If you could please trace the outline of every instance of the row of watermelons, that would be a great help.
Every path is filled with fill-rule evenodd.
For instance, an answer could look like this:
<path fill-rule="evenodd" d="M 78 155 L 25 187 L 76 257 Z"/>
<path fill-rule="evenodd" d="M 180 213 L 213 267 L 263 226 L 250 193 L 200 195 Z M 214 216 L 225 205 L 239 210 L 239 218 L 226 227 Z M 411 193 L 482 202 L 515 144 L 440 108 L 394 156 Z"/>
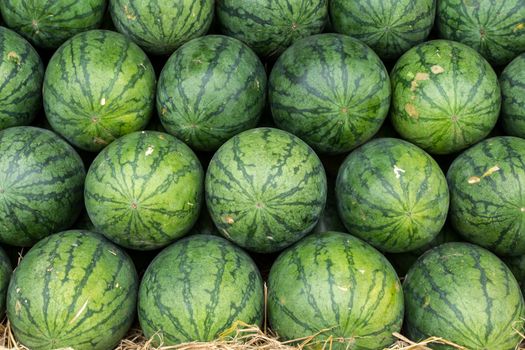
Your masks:
<path fill-rule="evenodd" d="M 525 318 L 525 306 L 518 282 L 525 282 L 525 87 L 525 2 L 521 0 L 216 0 L 109 0 L 8 0 L 2 0 L 0 10 L 7 28 L 0 27 L 0 174 L 0 239 L 7 251 L 0 260 L 0 313 L 5 309 L 17 340 L 31 349 L 112 349 L 137 318 L 144 333 L 155 345 L 212 340 L 238 321 L 261 326 L 265 312 L 263 281 L 268 285 L 268 318 L 272 331 L 285 340 L 320 334 L 309 346 L 314 349 L 381 349 L 393 343 L 393 333 L 402 330 L 416 342 L 430 336 L 441 336 L 469 349 L 512 350 L 518 345 Z M 31 247 L 11 277 L 11 261 L 20 247 Z M 426 41 L 436 20 L 434 40 Z"/>

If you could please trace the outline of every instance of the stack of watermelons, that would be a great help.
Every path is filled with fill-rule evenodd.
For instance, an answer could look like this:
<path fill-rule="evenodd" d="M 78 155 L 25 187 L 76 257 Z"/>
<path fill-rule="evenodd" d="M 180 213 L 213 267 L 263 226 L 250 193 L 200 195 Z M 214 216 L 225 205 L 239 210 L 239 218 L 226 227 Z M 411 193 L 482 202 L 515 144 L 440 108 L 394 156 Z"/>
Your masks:
<path fill-rule="evenodd" d="M 133 326 L 140 328 L 152 347 L 212 341 L 237 324 L 262 326 L 281 340 L 299 340 L 309 349 L 383 349 L 393 344 L 397 332 L 416 342 L 432 337 L 443 339 L 426 346 L 437 349 L 512 350 L 519 346 L 525 326 L 525 118 L 525 0 L 1 0 L 0 7 L 4 27 L 0 27 L 0 244 L 0 314 L 5 314 L 16 340 L 29 349 L 113 349 Z"/>

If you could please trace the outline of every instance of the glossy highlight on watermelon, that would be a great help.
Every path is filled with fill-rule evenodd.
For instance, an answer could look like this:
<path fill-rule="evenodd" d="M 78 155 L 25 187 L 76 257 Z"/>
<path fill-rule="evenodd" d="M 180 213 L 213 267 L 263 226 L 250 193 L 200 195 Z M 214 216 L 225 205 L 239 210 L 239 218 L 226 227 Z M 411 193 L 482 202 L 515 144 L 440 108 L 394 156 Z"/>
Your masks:
<path fill-rule="evenodd" d="M 162 251 L 149 266 L 144 276 L 140 287 L 138 309 L 139 320 L 146 337 L 153 340 L 153 344 L 167 346 L 190 341 L 211 341 L 218 338 L 221 333 L 234 325 L 237 321 L 260 326 L 263 320 L 264 309 L 263 282 L 257 267 L 249 256 L 239 248 L 223 238 L 205 235 L 194 235 L 177 242 Z"/>
<path fill-rule="evenodd" d="M 87 174 L 85 186 L 85 202 L 87 211 L 98 232 L 103 233 L 106 237 L 120 245 L 133 249 L 146 250 L 159 248 L 168 244 L 187 233 L 196 221 L 201 207 L 204 175 L 199 160 L 189 147 L 171 135 L 153 131 L 142 131 L 129 134 L 117 140 L 102 151 L 93 162 Z"/>
<path fill-rule="evenodd" d="M 252 50 L 241 42 L 233 38 L 217 35 L 212 35 L 192 40 L 177 50 L 170 58 L 164 67 L 159 79 L 157 98 L 157 108 L 162 123 L 166 130 L 197 150 L 214 151 L 223 143 L 239 132 L 255 127 L 263 110 L 266 100 L 266 74 L 263 64 Z"/>
<path fill-rule="evenodd" d="M 68 41 L 57 50 L 49 62 L 45 75 L 43 93 L 46 116 L 52 128 L 77 147 L 89 151 L 97 152 L 120 136 L 145 128 L 152 114 L 154 106 L 156 80 L 153 68 L 147 56 L 139 47 L 121 34 L 104 30 L 94 30 L 79 34 Z"/>
<path fill-rule="evenodd" d="M 436 0 L 330 0 L 330 15 L 332 26 L 336 31 L 353 37 L 362 41 L 369 46 L 383 59 L 395 59 L 412 47 L 424 41 L 429 34 L 434 23 L 436 8 Z"/>
<path fill-rule="evenodd" d="M 425 253 L 409 271 L 403 285 L 405 296 L 405 325 L 408 338 L 418 341 L 434 336 L 443 338 L 470 349 L 485 349 L 514 350 L 522 339 L 517 331 L 522 329 L 525 315 L 523 298 L 516 280 L 510 271 L 499 258 L 483 248 L 471 244 L 454 242 L 441 245 Z M 434 345 L 434 349 L 453 349 L 449 345 Z"/>
<path fill-rule="evenodd" d="M 525 139 L 509 136 L 501 136 L 484 140 L 463 153 L 452 163 L 447 174 L 451 197 L 451 204 L 450 217 L 454 228 L 467 240 L 482 246 L 501 255 L 516 256 L 525 254 Z"/>
<path fill-rule="evenodd" d="M 11 263 L 7 255 L 4 250 L 5 249 L 0 248 L 0 317 L 3 317 L 6 309 L 6 299 L 7 291 L 11 276 L 13 271 Z"/>
<path fill-rule="evenodd" d="M 260 253 L 276 252 L 299 240 L 313 229 L 319 219 L 326 202 L 327 182 L 323 165 L 313 150 L 297 137 L 282 130 L 270 128 L 256 128 L 236 135 L 220 147 L 210 162 L 206 175 L 205 183 L 206 203 L 213 221 L 223 235 L 242 247 Z"/>
<path fill-rule="evenodd" d="M 525 51 L 525 2 L 521 0 L 439 0 L 437 8 L 437 25 L 439 33 L 443 38 L 461 42 L 473 48 L 479 52 L 490 62 L 495 65 L 505 65 L 518 55 Z"/>
<path fill-rule="evenodd" d="M 217 0 L 217 18 L 223 33 L 236 38 L 244 42 L 258 54 L 262 56 L 277 56 L 281 53 L 296 40 L 315 34 L 321 33 L 328 20 L 328 0 L 282 0 L 278 1 L 258 0 Z"/>
<path fill-rule="evenodd" d="M 295 339 L 321 333 L 309 344 L 308 349 L 382 349 L 394 343 L 392 332 L 399 332 L 402 326 L 404 306 L 401 285 L 395 271 L 386 258 L 368 244 L 350 235 L 336 232 L 327 232 L 309 236 L 282 253 L 271 268 L 268 284 L 268 304 L 269 320 L 273 331 L 285 339 Z M 328 336 L 332 337 L 325 345 Z"/>
<path fill-rule="evenodd" d="M 30 246 L 42 238 L 58 231 L 69 228 L 75 221 L 80 212 L 82 205 L 82 193 L 85 176 L 85 170 L 81 159 L 74 149 L 57 135 L 50 131 L 28 126 L 11 127 L 0 132 L 0 241 L 11 245 L 22 246 Z"/>
<path fill-rule="evenodd" d="M 525 52 L 517 57 L 505 68 L 500 77 L 500 83 L 503 97 L 501 118 L 503 128 L 507 134 L 520 137 L 525 139 Z"/>
<path fill-rule="evenodd" d="M 97 28 L 101 25 L 106 8 L 107 0 L 55 0 L 51 1 L 45 0 L 4 0 L 0 2 L 0 10 L 6 25 L 25 37 L 36 46 L 51 49 L 56 48 L 71 37 L 81 32 Z"/>
<path fill-rule="evenodd" d="M 13 126 L 26 125 L 31 123 L 39 110 L 41 106 L 42 96 L 41 90 L 44 74 L 44 66 L 38 54 L 26 40 L 14 32 L 4 27 L 0 27 L 0 75 L 3 79 L 0 85 L 0 98 L 2 102 L 0 109 L 0 130 Z"/>
<path fill-rule="evenodd" d="M 340 34 L 322 34 L 299 40 L 283 53 L 274 66 L 269 79 L 269 95 L 272 114 L 278 126 L 300 137 L 318 152 L 331 153 L 342 153 L 347 152 L 368 140 L 378 131 L 387 115 L 390 103 L 391 90 L 387 71 L 380 59 L 371 49 L 356 39 Z"/>
<path fill-rule="evenodd" d="M 132 261 L 126 253 L 99 235 L 91 232 L 74 230 L 62 232 L 48 237 L 37 243 L 24 257 L 14 273 L 8 289 L 7 306 L 7 314 L 17 340 L 32 350 L 64 348 L 68 347 L 77 350 L 105 350 L 113 348 L 127 332 L 134 318 L 138 284 L 138 277 Z"/>
<path fill-rule="evenodd" d="M 445 40 L 434 40 L 419 45 L 411 49 L 400 58 L 391 73 L 393 92 L 391 116 L 394 127 L 402 137 L 431 153 L 440 154 L 448 154 L 462 150 L 486 137 L 494 127 L 499 115 L 501 103 L 500 88 L 496 74 L 488 62 L 474 50 L 463 44 Z"/>
<path fill-rule="evenodd" d="M 110 0 L 110 11 L 113 22 L 118 31 L 129 37 L 146 51 L 155 54 L 169 54 L 186 42 L 194 38 L 204 35 L 211 25 L 214 13 L 214 0 Z"/>

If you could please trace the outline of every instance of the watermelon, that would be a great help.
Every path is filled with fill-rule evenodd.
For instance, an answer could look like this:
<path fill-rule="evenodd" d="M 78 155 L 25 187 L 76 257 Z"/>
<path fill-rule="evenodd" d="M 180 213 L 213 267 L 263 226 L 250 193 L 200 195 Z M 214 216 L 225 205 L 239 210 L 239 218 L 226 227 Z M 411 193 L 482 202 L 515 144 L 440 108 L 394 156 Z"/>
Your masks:
<path fill-rule="evenodd" d="M 328 0 L 283 0 L 279 1 L 257 0 L 217 0 L 217 18 L 222 31 L 226 35 L 234 37 L 244 42 L 258 54 L 262 56 L 277 56 L 298 39 L 322 32 L 328 20 Z"/>
<path fill-rule="evenodd" d="M 391 116 L 394 127 L 402 137 L 432 153 L 439 154 L 448 154 L 462 150 L 486 137 L 495 125 L 499 115 L 501 102 L 500 88 L 496 74 L 488 62 L 474 50 L 460 43 L 444 40 L 436 40 L 421 44 L 411 49 L 402 56 L 396 64 L 391 74 L 393 96 Z"/>
<path fill-rule="evenodd" d="M 109 0 L 111 17 L 117 30 L 127 36 L 149 53 L 156 54 L 170 54 L 187 41 L 205 34 L 211 25 L 214 13 L 214 0 L 178 0 L 174 1 L 158 0 L 149 1 L 137 0 Z"/>
<path fill-rule="evenodd" d="M 76 146 L 84 150 L 96 152 L 120 136 L 142 129 L 146 126 L 153 111 L 156 80 L 153 68 L 148 58 L 140 48 L 122 35 L 117 33 L 103 30 L 94 30 L 79 34 L 68 41 L 57 50 L 50 61 L 45 74 L 43 96 L 46 115 L 52 128 Z"/>
<path fill-rule="evenodd" d="M 89 169 L 85 185 L 85 203 L 88 214 L 97 231 L 102 233 L 111 240 L 122 246 L 135 249 L 146 250 L 163 247 L 187 233 L 197 220 L 202 202 L 203 178 L 203 170 L 195 154 L 183 143 L 171 135 L 153 131 L 143 131 L 132 133 L 120 138 L 103 150 L 96 158 Z"/>
<path fill-rule="evenodd" d="M 269 96 L 273 117 L 278 126 L 300 137 L 318 152 L 331 153 L 342 153 L 347 152 L 371 138 L 379 129 L 387 115 L 390 103 L 391 90 L 387 71 L 380 59 L 371 49 L 356 39 L 339 34 L 323 34 L 299 40 L 282 54 L 272 70 L 269 81 Z"/>
<path fill-rule="evenodd" d="M 221 237 L 204 235 L 195 235 L 179 241 L 166 248 L 155 258 L 146 271 L 140 286 L 138 305 L 138 314 L 141 327 L 146 337 L 151 340 L 155 346 L 161 345 L 168 346 L 183 342 L 198 341 L 211 341 L 218 338 L 221 333 L 231 327 L 238 321 L 250 324 L 261 326 L 264 314 L 263 282 L 257 267 L 249 256 L 240 249 Z"/>
<path fill-rule="evenodd" d="M 297 241 L 312 230 L 316 224 L 325 205 L 327 192 L 327 180 L 322 164 L 313 150 L 297 137 L 282 130 L 270 128 L 256 128 L 239 134 L 227 141 L 214 155 L 207 170 L 205 182 L 206 203 L 213 221 L 222 235 L 247 249 L 261 253 L 276 252 Z"/>
<path fill-rule="evenodd" d="M 520 256 L 510 257 L 504 257 L 503 260 L 512 272 L 521 288 L 522 294 L 525 292 L 525 254 Z"/>
<path fill-rule="evenodd" d="M 447 174 L 451 197 L 451 206 L 450 215 L 451 221 L 456 231 L 467 240 L 487 248 L 501 255 L 517 256 L 525 254 L 525 139 L 508 136 L 501 136 L 488 139 L 477 144 L 460 155 L 452 164 Z"/>
<path fill-rule="evenodd" d="M 251 49 L 236 39 L 224 36 L 211 35 L 195 39 L 184 45 L 173 54 L 165 65 L 159 78 L 157 98 L 157 108 L 162 123 L 166 130 L 197 150 L 214 151 L 223 143 L 239 132 L 255 127 L 266 103 L 266 74 L 263 64 Z"/>
<path fill-rule="evenodd" d="M 373 140 L 351 153 L 344 162 L 339 171 L 336 186 L 337 204 L 341 219 L 349 232 L 361 238 L 382 251 L 394 253 L 407 252 L 421 247 L 433 240 L 442 228 L 446 220 L 449 204 L 449 195 L 446 178 L 439 166 L 428 154 L 416 146 L 402 140 L 390 138 L 379 138 Z"/>
<path fill-rule="evenodd" d="M 38 54 L 26 40 L 14 32 L 4 27 L 0 27 L 0 74 L 3 78 L 0 88 L 0 98 L 2 102 L 2 106 L 0 109 L 0 130 L 13 126 L 23 125 L 27 125 L 32 122 L 40 108 L 42 97 L 41 89 L 44 75 L 44 66 Z"/>
<path fill-rule="evenodd" d="M 525 139 L 525 52 L 517 57 L 505 68 L 500 77 L 500 83 L 503 97 L 501 118 L 503 127 L 507 134 L 520 137 Z"/>
<path fill-rule="evenodd" d="M 134 318 L 138 284 L 138 277 L 132 261 L 126 253 L 99 235 L 88 231 L 74 231 L 61 232 L 48 237 L 37 243 L 24 257 L 14 273 L 7 292 L 7 314 L 15 336 L 20 343 L 33 350 L 45 349 L 72 348 L 76 350 L 105 350 L 113 348 L 126 333 Z"/>
<path fill-rule="evenodd" d="M 412 47 L 422 42 L 427 38 L 434 23 L 436 8 L 436 0 L 351 0 L 330 0 L 330 15 L 332 26 L 337 32 L 349 35 L 362 41 L 373 49 L 383 59 L 388 60 L 395 59 Z"/>
<path fill-rule="evenodd" d="M 68 39 L 78 33 L 92 29 L 98 28 L 102 23 L 106 7 L 106 0 L 55 0 L 51 1 L 45 0 L 2 0 L 0 3 L 0 10 L 7 26 L 13 29 L 25 37 L 33 44 L 39 47 L 50 49 L 55 49 Z"/>
<path fill-rule="evenodd" d="M 487 250 L 471 244 L 454 242 L 444 244 L 425 253 L 408 272 L 403 285 L 406 306 L 405 321 L 407 336 L 415 341 L 419 341 L 435 335 L 470 349 L 485 349 L 514 350 L 522 339 L 517 330 L 522 329 L 525 315 L 523 298 L 516 280 L 510 271 L 501 260 Z M 456 349 L 456 347 L 435 344 L 434 349 Z"/>
<path fill-rule="evenodd" d="M 400 331 L 402 325 L 404 308 L 402 287 L 395 271 L 386 258 L 369 245 L 359 239 L 347 234 L 335 232 L 328 232 L 309 236 L 282 253 L 271 268 L 268 283 L 268 313 L 272 330 L 285 339 L 296 339 L 321 333 L 308 344 L 310 349 L 331 349 L 335 350 L 352 349 L 383 349 L 395 342 L 392 333 Z"/>
<path fill-rule="evenodd" d="M 55 232 L 69 228 L 75 221 L 80 212 L 82 203 L 82 191 L 84 183 L 85 171 L 81 158 L 72 147 L 51 131 L 28 126 L 17 126 L 0 131 L 0 200 L 0 241 L 11 245 L 24 246 L 30 246 L 42 238 Z"/>
<path fill-rule="evenodd" d="M 5 252 L 1 247 L 0 250 L 0 319 L 4 315 L 6 308 L 6 296 L 9 283 L 12 273 L 13 269 L 9 258 Z"/>
<path fill-rule="evenodd" d="M 439 0 L 437 8 L 437 25 L 440 36 L 444 38 L 464 43 L 478 51 L 494 65 L 505 65 L 516 56 L 525 50 L 525 2 L 521 0 L 471 0 L 467 1 L 461 0 Z"/>

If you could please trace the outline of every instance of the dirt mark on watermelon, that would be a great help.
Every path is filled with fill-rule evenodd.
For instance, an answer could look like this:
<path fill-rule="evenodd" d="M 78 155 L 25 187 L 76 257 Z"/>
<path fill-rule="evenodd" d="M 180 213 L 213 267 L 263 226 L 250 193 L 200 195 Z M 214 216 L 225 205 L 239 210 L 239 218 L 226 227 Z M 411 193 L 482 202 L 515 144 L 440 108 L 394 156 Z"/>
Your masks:
<path fill-rule="evenodd" d="M 468 178 L 467 182 L 470 184 L 475 184 L 480 183 L 483 178 L 490 176 L 495 173 L 502 169 L 497 165 L 495 165 L 487 170 L 481 177 L 477 176 L 472 176 Z"/>
<path fill-rule="evenodd" d="M 418 119 L 419 117 L 419 113 L 414 105 L 410 103 L 407 103 L 405 106 L 405 110 L 411 118 Z"/>

